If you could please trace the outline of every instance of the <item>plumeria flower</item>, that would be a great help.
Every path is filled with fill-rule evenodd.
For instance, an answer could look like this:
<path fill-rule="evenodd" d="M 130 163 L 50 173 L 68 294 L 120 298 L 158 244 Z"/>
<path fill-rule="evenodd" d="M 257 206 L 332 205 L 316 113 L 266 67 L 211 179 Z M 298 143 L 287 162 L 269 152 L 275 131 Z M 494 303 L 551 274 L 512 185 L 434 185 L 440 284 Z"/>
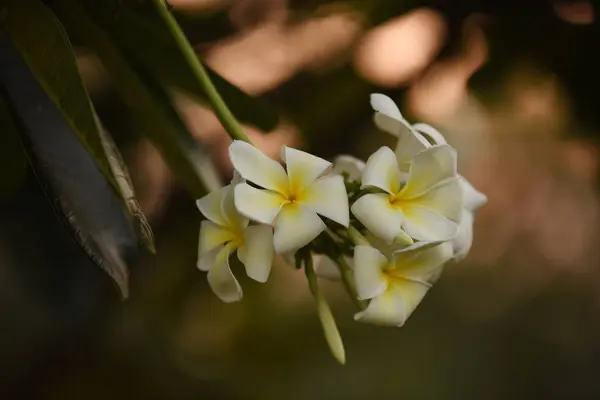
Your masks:
<path fill-rule="evenodd" d="M 235 206 L 242 215 L 261 223 L 274 225 L 274 249 L 278 253 L 292 252 L 308 244 L 327 228 L 320 215 L 347 227 L 349 223 L 348 199 L 343 179 L 340 175 L 324 174 L 331 166 L 330 162 L 302 151 L 284 146 L 282 156 L 288 171 L 282 165 L 268 157 L 255 147 L 245 142 L 236 140 L 230 147 L 230 157 L 234 167 L 242 177 L 260 188 L 244 183 L 238 184 L 235 188 Z"/>
<path fill-rule="evenodd" d="M 474 213 L 481 207 L 487 203 L 487 197 L 482 193 L 476 190 L 468 180 L 460 175 L 460 180 L 463 191 L 463 210 L 457 236 L 452 241 L 455 256 L 454 259 L 458 261 L 464 258 L 471 249 L 473 240 L 473 235 Z M 426 136 L 432 144 L 445 144 L 447 143 L 443 135 L 435 128 L 427 124 L 420 123 L 412 126 L 417 133 Z"/>
<path fill-rule="evenodd" d="M 382 147 L 368 158 L 362 177 L 362 189 L 379 189 L 384 193 L 368 193 L 359 198 L 352 206 L 351 211 L 368 230 L 389 243 L 396 241 L 410 241 L 410 238 L 423 241 L 440 241 L 449 240 L 456 236 L 462 208 L 462 191 L 456 171 L 456 151 L 448 145 L 438 145 L 426 149 L 416 155 L 412 160 L 405 180 L 393 151 L 387 147 Z"/>
<path fill-rule="evenodd" d="M 392 99 L 385 95 L 376 93 L 371 95 L 371 106 L 375 110 L 374 119 L 375 125 L 380 129 L 397 137 L 398 139 L 395 149 L 395 153 L 400 171 L 404 172 L 408 172 L 411 160 L 417 154 L 430 146 L 430 144 L 424 136 L 419 133 L 405 120 L 397 106 Z"/>
<path fill-rule="evenodd" d="M 365 166 L 365 162 L 359 159 L 349 155 L 340 155 L 335 158 L 333 162 L 332 173 L 342 175 L 343 173 L 347 174 L 350 180 L 354 181 L 360 179 Z"/>
<path fill-rule="evenodd" d="M 211 288 L 220 299 L 226 302 L 240 301 L 242 297 L 242 290 L 229 265 L 230 256 L 237 250 L 237 256 L 244 266 L 249 277 L 259 282 L 266 282 L 270 273 L 274 253 L 273 248 L 273 228 L 265 225 L 249 225 L 249 220 L 240 215 L 234 206 L 234 182 L 196 201 L 200 211 L 208 219 L 201 223 L 199 246 L 198 268 L 203 271 L 208 271 L 208 281 Z"/>
<path fill-rule="evenodd" d="M 376 112 L 374 120 L 379 128 L 399 138 L 395 153 L 399 161 L 400 170 L 408 171 L 406 160 L 433 145 L 444 145 L 448 143 L 443 135 L 436 129 L 428 124 L 418 123 L 411 126 L 403 117 L 393 100 L 382 94 L 371 94 L 371 105 Z M 473 239 L 473 233 L 474 211 L 486 204 L 487 198 L 484 194 L 478 191 L 463 177 L 459 175 L 463 194 L 463 208 L 457 235 L 452 241 L 456 261 L 464 258 L 471 248 Z"/>
<path fill-rule="evenodd" d="M 478 209 L 487 203 L 487 197 L 482 193 L 478 191 L 463 177 L 461 177 L 461 185 L 463 189 L 463 193 L 464 199 L 461 220 L 457 235 L 452 241 L 453 249 L 455 254 L 454 259 L 458 261 L 464 258 L 471 249 L 473 241 L 473 234 L 474 214 Z"/>
<path fill-rule="evenodd" d="M 341 278 L 341 273 L 335 261 L 325 255 L 317 255 L 315 258 L 315 272 L 318 277 L 321 278 L 332 281 L 339 281 Z M 352 269 L 353 261 L 351 257 L 343 256 L 346 262 Z"/>
<path fill-rule="evenodd" d="M 341 274 L 336 262 L 325 255 L 319 255 L 319 257 L 315 259 L 315 271 L 318 277 L 333 281 L 339 281 L 341 278 Z M 400 250 L 408 246 L 403 242 L 389 244 L 367 231 L 364 236 L 371 246 L 381 252 L 385 257 L 390 258 L 395 251 Z M 352 269 L 354 268 L 354 259 L 350 256 L 344 255 L 344 259 L 348 266 Z"/>
<path fill-rule="evenodd" d="M 357 291 L 360 299 L 365 300 L 370 299 L 368 307 L 354 316 L 356 320 L 380 325 L 393 326 L 402 326 L 424 297 L 431 286 L 431 282 L 439 276 L 444 263 L 452 257 L 452 247 L 448 242 L 440 243 L 431 243 L 421 242 L 393 253 L 391 259 L 386 257 L 377 249 L 367 246 L 356 246 L 354 256 L 354 272 Z"/>

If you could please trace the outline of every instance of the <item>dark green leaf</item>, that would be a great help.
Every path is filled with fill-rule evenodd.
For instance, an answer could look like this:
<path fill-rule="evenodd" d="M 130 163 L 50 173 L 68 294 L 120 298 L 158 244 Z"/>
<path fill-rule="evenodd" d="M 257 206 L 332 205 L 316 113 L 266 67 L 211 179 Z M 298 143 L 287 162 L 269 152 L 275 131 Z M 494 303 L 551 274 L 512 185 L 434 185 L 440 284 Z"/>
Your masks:
<path fill-rule="evenodd" d="M 211 170 L 212 165 L 206 162 L 208 156 L 203 154 L 198 144 L 185 128 L 174 112 L 170 103 L 157 96 L 157 91 L 147 85 L 153 82 L 143 77 L 129 62 L 127 57 L 121 52 L 114 42 L 78 3 L 72 0 L 64 0 L 55 4 L 55 9 L 68 31 L 83 39 L 96 53 L 112 77 L 121 96 L 143 126 L 145 132 L 160 150 L 167 163 L 193 196 L 201 197 L 209 186 L 213 186 L 215 179 L 211 182 L 207 177 Z"/>
<path fill-rule="evenodd" d="M 90 99 L 79 74 L 74 54 L 68 38 L 59 22 L 51 11 L 38 0 L 5 0 L 6 6 L 4 11 L 3 28 L 42 87 L 49 97 L 58 108 L 67 123 L 93 157 L 101 170 L 115 189 L 121 194 L 124 204 L 134 218 L 136 226 L 145 227 L 140 231 L 140 242 L 150 249 L 154 250 L 153 236 L 148 224 L 136 201 L 132 184 L 116 147 L 107 145 L 107 141 L 112 141 L 101 127 Z"/>
<path fill-rule="evenodd" d="M 13 44 L 5 36 L 0 36 L 0 79 L 4 103 L 17 127 L 29 159 L 38 178 L 59 216 L 71 235 L 93 262 L 108 273 L 119 289 L 123 298 L 128 296 L 128 264 L 137 253 L 137 245 L 134 231 L 121 205 L 120 200 L 90 154 L 78 139 L 56 105 L 36 79 Z"/>
<path fill-rule="evenodd" d="M 20 185 L 23 181 L 25 177 L 27 169 L 27 160 L 23 152 L 19 137 L 18 131 L 12 119 L 0 101 L 0 200 L 4 197 L 12 194 Z"/>
<path fill-rule="evenodd" d="M 133 216 L 134 222 L 134 227 L 141 244 L 154 254 L 155 253 L 154 236 L 150 225 L 142 211 L 140 206 L 136 198 L 132 182 L 123 159 L 111 136 L 106 132 L 105 128 L 101 127 L 100 131 L 102 143 L 112 172 L 119 187 L 119 191 L 131 216 Z"/>

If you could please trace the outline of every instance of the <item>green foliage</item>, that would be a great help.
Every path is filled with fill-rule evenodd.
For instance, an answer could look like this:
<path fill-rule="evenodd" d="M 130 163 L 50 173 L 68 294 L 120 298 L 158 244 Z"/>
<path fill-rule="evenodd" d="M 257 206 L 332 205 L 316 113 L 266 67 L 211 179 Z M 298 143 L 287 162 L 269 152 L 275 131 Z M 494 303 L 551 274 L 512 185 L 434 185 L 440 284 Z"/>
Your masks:
<path fill-rule="evenodd" d="M 146 77 L 131 64 L 125 53 L 120 50 L 116 42 L 98 25 L 85 8 L 80 6 L 76 1 L 66 0 L 55 4 L 55 10 L 69 31 L 81 38 L 92 48 L 102 61 L 115 83 L 119 93 L 140 124 L 144 127 L 144 131 L 161 151 L 167 163 L 193 196 L 199 197 L 205 193 L 206 189 L 199 169 L 200 161 L 200 151 L 197 144 L 183 125 L 167 100 L 158 96 L 159 89 L 153 90 L 152 78 Z"/>
<path fill-rule="evenodd" d="M 0 186 L 0 199 L 8 195 L 17 190 L 24 178 L 27 170 L 27 160 L 21 148 L 18 131 L 2 99 L 0 99 L 0 179 L 3 183 Z"/>
<path fill-rule="evenodd" d="M 60 23 L 49 9 L 37 0 L 9 0 L 7 4 L 6 12 L 3 22 L 4 29 L 41 86 L 61 113 L 64 119 L 95 160 L 98 166 L 112 185 L 119 193 L 128 211 L 135 221 L 135 226 L 144 228 L 138 230 L 141 243 L 151 250 L 154 250 L 153 235 L 135 197 L 133 187 L 124 163 L 118 162 L 121 158 L 117 148 L 108 144 L 113 140 L 104 132 L 78 71 L 75 57 L 68 38 Z"/>
<path fill-rule="evenodd" d="M 126 167 L 112 138 L 99 119 L 81 78 L 70 42 L 71 37 L 94 51 L 110 74 L 120 95 L 147 136 L 153 141 L 174 173 L 195 198 L 220 185 L 218 176 L 208 156 L 186 128 L 173 105 L 167 91 L 171 87 L 182 89 L 198 98 L 208 98 L 214 106 L 214 91 L 222 95 L 240 120 L 265 130 L 271 130 L 277 123 L 277 115 L 259 100 L 251 97 L 199 63 L 175 21 L 161 3 L 82 0 L 59 0 L 48 2 L 49 8 L 39 0 L 0 0 L 1 32 L 9 38 L 8 52 L 13 45 L 24 63 L 21 67 L 17 58 L 13 60 L 21 78 L 31 73 L 45 95 L 29 99 L 20 98 L 18 107 L 13 104 L 14 96 L 3 96 L 9 110 L 24 124 L 17 124 L 16 130 L 23 140 L 29 157 L 43 186 L 47 188 L 61 218 L 75 236 L 77 242 L 96 263 L 107 271 L 125 296 L 127 292 L 127 261 L 120 246 L 106 248 L 106 243 L 115 243 L 128 235 L 118 210 L 113 207 L 112 197 L 117 193 L 122 207 L 132 220 L 139 243 L 154 252 L 154 241 L 152 231 L 135 197 L 135 192 Z M 45 127 L 37 124 L 33 130 L 28 124 L 35 115 L 33 107 L 40 107 L 48 99 L 79 144 L 65 137 L 55 142 L 48 141 L 56 132 L 60 123 L 56 121 Z M 2 113 L 0 134 L 3 141 L 15 128 L 7 113 Z M 98 234 L 108 221 L 119 221 L 109 238 Z M 61 165 L 63 154 L 70 154 L 63 162 L 80 162 L 88 164 Z M 99 195 L 97 201 L 87 197 L 86 189 Z M 14 82 L 12 95 L 18 94 L 19 82 Z M 104 216 L 105 221 L 95 220 L 95 214 Z M 6 87 L 7 81 L 0 81 L 0 85 Z M 226 106 L 221 111 L 231 114 Z"/>

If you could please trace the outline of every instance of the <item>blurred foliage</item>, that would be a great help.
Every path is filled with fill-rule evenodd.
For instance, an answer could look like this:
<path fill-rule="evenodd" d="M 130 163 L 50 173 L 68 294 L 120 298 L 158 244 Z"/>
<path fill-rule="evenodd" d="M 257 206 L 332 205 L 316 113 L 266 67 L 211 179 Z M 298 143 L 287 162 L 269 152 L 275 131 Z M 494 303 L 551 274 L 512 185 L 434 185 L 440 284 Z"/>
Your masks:
<path fill-rule="evenodd" d="M 74 399 L 79 398 L 269 398 L 546 399 L 599 398 L 600 392 L 596 374 L 600 361 L 597 253 L 567 250 L 566 242 L 598 241 L 597 217 L 583 206 L 589 190 L 593 209 L 598 206 L 597 187 L 570 171 L 565 154 L 576 142 L 595 155 L 600 124 L 597 111 L 598 61 L 592 56 L 600 44 L 597 19 L 590 25 L 566 23 L 550 1 L 354 1 L 293 0 L 283 3 L 288 11 L 282 31 L 347 10 L 358 12 L 365 32 L 418 7 L 432 7 L 444 16 L 447 34 L 438 53 L 412 80 L 396 87 L 380 88 L 361 76 L 346 54 L 325 68 L 299 68 L 275 86 L 262 91 L 259 103 L 228 84 L 222 93 L 238 118 L 261 128 L 274 127 L 277 120 L 263 101 L 275 105 L 282 118 L 296 127 L 306 148 L 326 158 L 343 152 L 364 156 L 388 139 L 373 129 L 367 94 L 380 90 L 405 103 L 407 117 L 420 116 L 411 96 L 419 83 L 443 64 L 455 60 L 464 45 L 465 21 L 472 16 L 484 16 L 481 26 L 486 38 L 487 61 L 468 79 L 469 103 L 456 108 L 449 118 L 430 121 L 449 129 L 450 139 L 461 152 L 465 176 L 476 176 L 491 200 L 477 229 L 473 257 L 447 271 L 404 328 L 388 330 L 354 323 L 350 303 L 332 286 L 324 285 L 343 335 L 349 360 L 343 369 L 330 358 L 302 272 L 278 264 L 268 285 L 256 284 L 238 274 L 246 296 L 242 304 L 224 305 L 209 292 L 204 275 L 195 269 L 199 217 L 192 197 L 175 185 L 161 209 L 145 209 L 156 233 L 157 255 L 141 254 L 131 269 L 131 295 L 127 303 L 118 302 L 110 284 L 73 243 L 59 224 L 19 149 L 5 117 L 0 118 L 0 205 L 0 324 L 5 328 L 0 335 L 0 395 L 4 398 Z M 189 152 L 220 159 L 219 147 L 193 130 L 169 95 L 172 84 L 201 96 L 170 37 L 162 28 L 149 3 L 123 0 L 120 10 L 114 1 L 46 1 L 64 23 L 71 42 L 95 51 L 109 76 L 100 91 L 90 92 L 96 111 L 123 151 L 133 178 L 157 176 L 158 162 L 141 171 L 134 161 L 144 156 L 136 145 L 146 136 L 153 139 L 168 167 L 194 196 L 199 196 L 200 179 Z M 268 11 L 277 1 L 244 0 L 246 25 L 241 26 L 232 16 L 232 6 L 189 12 L 177 6 L 172 10 L 200 55 L 210 61 L 212 53 L 270 23 Z M 581 240 L 566 210 L 545 208 L 565 195 L 588 229 Z M 560 106 L 532 95 L 533 106 L 522 99 L 524 91 L 551 81 Z M 188 180 L 181 178 L 181 167 L 169 161 L 169 151 L 160 140 L 167 140 L 175 158 L 188 160 Z M 560 233 L 540 250 L 543 234 L 557 226 Z M 269 55 L 258 46 L 241 64 Z M 78 5 L 90 23 L 75 17 L 70 5 Z M 586 173 L 597 178 L 597 163 L 584 164 Z M 584 162 L 589 152 L 575 153 L 574 162 Z M 436 94 L 426 96 L 425 105 L 435 105 Z M 533 213 L 549 225 L 537 227 Z M 267 62 L 262 75 L 274 74 Z M 209 118 L 202 117 L 199 126 L 209 125 Z M 263 139 L 275 141 L 275 131 Z"/>

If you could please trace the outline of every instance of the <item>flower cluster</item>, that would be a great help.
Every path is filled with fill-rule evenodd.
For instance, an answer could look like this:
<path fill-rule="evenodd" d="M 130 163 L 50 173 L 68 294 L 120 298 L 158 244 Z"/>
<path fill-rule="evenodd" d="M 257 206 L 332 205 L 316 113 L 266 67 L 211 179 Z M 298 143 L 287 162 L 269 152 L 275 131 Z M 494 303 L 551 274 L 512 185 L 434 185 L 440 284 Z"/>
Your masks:
<path fill-rule="evenodd" d="M 224 301 L 230 302 L 242 299 L 242 290 L 229 265 L 230 258 L 235 252 L 249 277 L 260 282 L 267 282 L 275 252 L 292 261 L 298 268 L 304 267 L 312 291 L 316 298 L 326 337 L 336 357 L 343 362 L 343 348 L 329 310 L 316 284 L 316 276 L 341 280 L 359 309 L 355 320 L 381 325 L 402 326 L 440 275 L 446 262 L 463 258 L 471 248 L 474 213 L 487 199 L 457 173 L 457 153 L 437 130 L 426 124 L 410 125 L 390 98 L 380 94 L 372 94 L 371 104 L 375 112 L 374 121 L 378 128 L 397 137 L 396 148 L 381 147 L 364 162 L 350 156 L 339 156 L 333 163 L 296 149 L 284 147 L 281 154 L 286 167 L 269 158 L 249 143 L 237 140 L 230 145 L 229 154 L 236 174 L 231 184 L 198 200 L 198 207 L 207 220 L 201 225 L 198 267 L 207 272 L 211 289 Z"/>

